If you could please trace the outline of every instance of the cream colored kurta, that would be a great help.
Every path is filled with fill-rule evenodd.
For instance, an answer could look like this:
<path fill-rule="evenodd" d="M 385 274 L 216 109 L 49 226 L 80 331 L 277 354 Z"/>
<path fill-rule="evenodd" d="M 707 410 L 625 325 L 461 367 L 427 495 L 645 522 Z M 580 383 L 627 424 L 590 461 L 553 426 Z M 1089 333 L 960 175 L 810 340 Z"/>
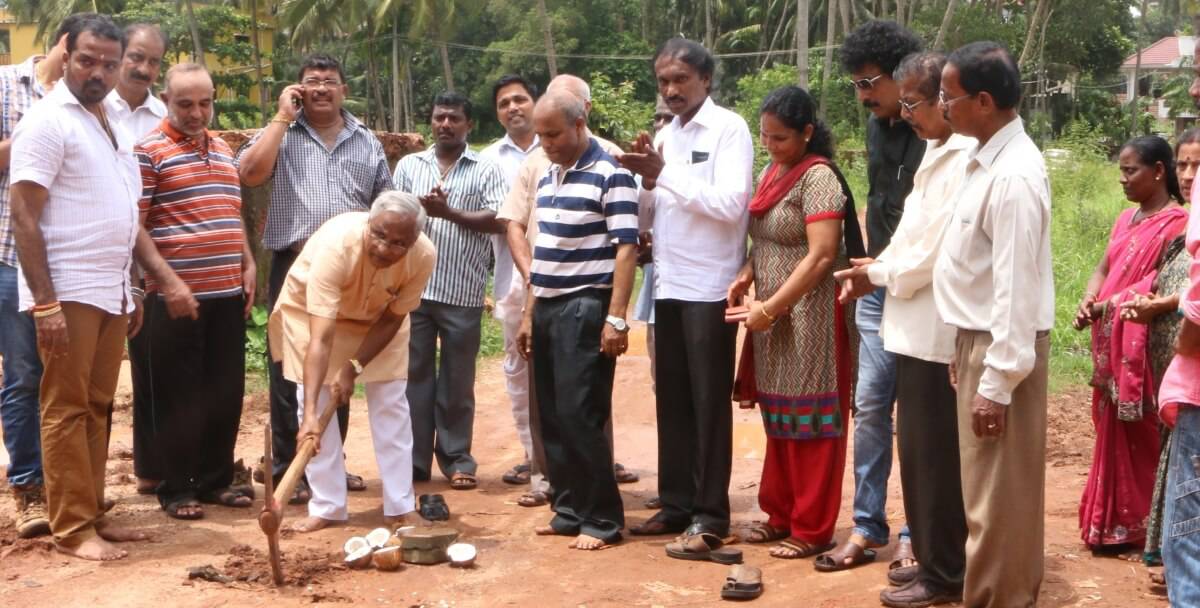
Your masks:
<path fill-rule="evenodd" d="M 383 269 L 373 267 L 365 253 L 368 212 L 347 212 L 330 219 L 309 239 L 290 270 L 269 322 L 269 333 L 273 359 L 282 361 L 284 377 L 302 384 L 304 361 L 310 338 L 309 329 L 310 315 L 335 320 L 337 324 L 325 384 L 333 383 L 336 373 L 357 351 L 369 329 L 389 308 L 395 315 L 406 315 L 419 305 L 421 295 L 432 272 L 436 257 L 435 245 L 423 234 L 398 263 Z M 373 382 L 407 379 L 410 323 L 407 317 L 400 331 L 366 367 L 358 381 Z"/>

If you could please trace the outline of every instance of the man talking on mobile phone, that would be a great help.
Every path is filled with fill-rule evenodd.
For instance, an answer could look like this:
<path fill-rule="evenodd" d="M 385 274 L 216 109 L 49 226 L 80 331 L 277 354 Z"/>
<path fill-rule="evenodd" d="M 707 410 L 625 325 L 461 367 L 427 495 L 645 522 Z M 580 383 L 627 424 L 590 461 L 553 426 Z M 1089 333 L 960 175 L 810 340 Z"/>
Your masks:
<path fill-rule="evenodd" d="M 342 107 L 349 90 L 340 63 L 328 54 L 315 54 L 307 56 L 299 67 L 298 83 L 285 87 L 279 97 L 277 113 L 240 153 L 239 177 L 245 185 L 255 187 L 273 180 L 263 245 L 272 252 L 268 289 L 268 307 L 273 309 L 291 265 L 310 236 L 330 218 L 348 211 L 366 211 L 381 192 L 392 189 L 391 176 L 383 148 L 370 129 Z M 299 407 L 294 383 L 285 379 L 279 363 L 269 362 L 271 418 L 273 438 L 273 473 L 277 482 L 295 455 Z M 306 502 L 311 495 L 306 482 L 302 480 L 290 500 L 293 505 Z M 361 477 L 347 473 L 347 485 L 350 490 L 366 489 Z M 349 414 L 339 409 L 338 424 L 344 441 Z"/>

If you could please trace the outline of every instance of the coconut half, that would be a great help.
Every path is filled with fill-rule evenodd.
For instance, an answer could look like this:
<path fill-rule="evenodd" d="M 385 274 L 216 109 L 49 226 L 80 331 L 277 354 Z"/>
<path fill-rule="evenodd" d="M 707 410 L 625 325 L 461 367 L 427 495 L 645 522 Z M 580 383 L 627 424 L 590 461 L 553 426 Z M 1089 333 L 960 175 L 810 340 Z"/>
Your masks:
<path fill-rule="evenodd" d="M 366 534 L 365 539 L 371 547 L 377 549 L 386 546 L 388 540 L 391 536 L 391 532 L 386 528 L 377 528 Z"/>
<path fill-rule="evenodd" d="M 456 543 L 449 546 L 446 551 L 452 566 L 461 567 L 468 567 L 474 564 L 477 553 L 475 546 L 467 543 Z"/>
<path fill-rule="evenodd" d="M 343 553 L 347 556 L 351 555 L 364 548 L 368 548 L 371 546 L 369 542 L 366 538 L 359 536 L 355 536 L 348 539 L 343 546 Z"/>
<path fill-rule="evenodd" d="M 372 548 L 368 546 L 359 549 L 354 552 L 348 554 L 344 561 L 349 568 L 359 569 L 365 568 L 371 564 L 372 560 Z"/>
<path fill-rule="evenodd" d="M 371 555 L 376 568 L 383 571 L 396 571 L 401 567 L 402 559 L 402 554 L 399 546 L 390 546 L 377 550 Z"/>

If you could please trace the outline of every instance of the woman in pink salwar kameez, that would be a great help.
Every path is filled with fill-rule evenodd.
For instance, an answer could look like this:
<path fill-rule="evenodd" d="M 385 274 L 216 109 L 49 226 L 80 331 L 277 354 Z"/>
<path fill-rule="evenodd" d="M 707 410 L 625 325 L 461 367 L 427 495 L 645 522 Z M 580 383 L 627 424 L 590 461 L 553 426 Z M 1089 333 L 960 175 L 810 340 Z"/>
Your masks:
<path fill-rule="evenodd" d="M 1082 540 L 1095 551 L 1122 552 L 1143 545 L 1160 451 L 1160 439 L 1149 354 L 1147 326 L 1122 319 L 1119 305 L 1141 293 L 1154 278 L 1163 248 L 1186 229 L 1188 214 L 1183 208 L 1170 145 L 1161 138 L 1149 136 L 1134 138 L 1123 147 L 1119 156 L 1120 180 L 1128 200 L 1139 205 L 1122 213 L 1116 222 L 1104 257 L 1089 282 L 1075 322 L 1076 329 L 1092 326 L 1093 386 L 1092 414 L 1096 432 L 1093 460 L 1079 510 Z"/>

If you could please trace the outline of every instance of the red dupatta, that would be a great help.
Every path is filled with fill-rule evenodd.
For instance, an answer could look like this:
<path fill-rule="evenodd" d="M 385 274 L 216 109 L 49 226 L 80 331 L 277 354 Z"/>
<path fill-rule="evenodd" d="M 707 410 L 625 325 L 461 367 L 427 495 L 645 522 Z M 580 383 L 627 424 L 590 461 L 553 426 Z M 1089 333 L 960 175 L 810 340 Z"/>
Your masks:
<path fill-rule="evenodd" d="M 806 154 L 799 162 L 780 178 L 776 179 L 780 165 L 772 163 L 768 168 L 761 181 L 759 188 L 750 202 L 749 211 L 753 217 L 761 217 L 783 199 L 810 168 L 818 164 L 831 165 L 829 159 L 816 154 Z"/>
<path fill-rule="evenodd" d="M 1118 410 L 1118 419 L 1128 421 L 1141 419 L 1147 393 L 1154 389 L 1148 355 L 1148 326 L 1120 319 L 1119 306 L 1139 293 L 1147 293 L 1157 274 L 1157 265 L 1164 247 L 1185 230 L 1189 215 L 1183 208 L 1175 207 L 1156 213 L 1136 224 L 1131 221 L 1137 209 L 1131 209 L 1121 214 L 1112 232 L 1106 254 L 1108 273 L 1097 295 L 1097 302 L 1107 302 L 1103 318 L 1092 327 L 1092 351 L 1094 367 L 1091 385 L 1105 391 Z"/>

